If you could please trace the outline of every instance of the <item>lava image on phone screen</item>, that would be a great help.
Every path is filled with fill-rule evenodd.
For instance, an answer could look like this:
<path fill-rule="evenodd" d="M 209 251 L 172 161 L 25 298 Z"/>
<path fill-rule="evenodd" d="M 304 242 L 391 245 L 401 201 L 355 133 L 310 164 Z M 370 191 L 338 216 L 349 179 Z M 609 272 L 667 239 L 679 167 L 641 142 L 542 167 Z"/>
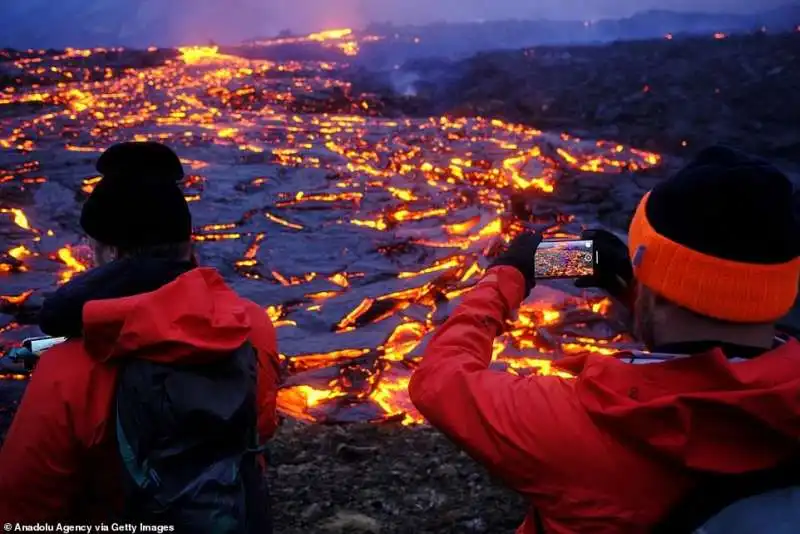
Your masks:
<path fill-rule="evenodd" d="M 594 248 L 592 240 L 555 240 L 541 242 L 537 249 L 535 256 L 535 278 L 576 278 L 590 276 L 594 273 Z"/>

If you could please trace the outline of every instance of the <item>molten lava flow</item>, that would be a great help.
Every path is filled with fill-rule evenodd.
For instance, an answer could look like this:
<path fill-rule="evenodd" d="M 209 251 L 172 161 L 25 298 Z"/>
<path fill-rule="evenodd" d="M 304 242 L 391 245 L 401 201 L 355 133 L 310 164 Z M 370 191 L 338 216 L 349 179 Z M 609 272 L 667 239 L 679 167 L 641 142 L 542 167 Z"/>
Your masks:
<path fill-rule="evenodd" d="M 389 418 L 400 416 L 400 421 L 406 425 L 425 422 L 407 398 L 407 393 L 409 378 L 405 377 L 395 380 L 382 380 L 368 398 L 375 402 Z"/>
<path fill-rule="evenodd" d="M 194 64 L 209 59 L 215 59 L 219 57 L 219 46 L 209 46 L 205 47 L 201 46 L 196 46 L 192 47 L 183 47 L 178 49 L 181 54 L 181 59 L 188 64 Z"/>
<path fill-rule="evenodd" d="M 88 178 L 83 180 L 83 185 L 81 188 L 82 191 L 87 194 L 91 194 L 97 184 L 102 178 L 102 176 L 98 176 L 96 177 Z"/>
<path fill-rule="evenodd" d="M 73 247 L 66 246 L 58 250 L 57 255 L 58 259 L 67 267 L 60 275 L 60 283 L 65 283 L 72 279 L 77 274 L 87 270 L 88 266 L 75 258 Z"/>
<path fill-rule="evenodd" d="M 9 62 L 18 77 L 37 81 L 0 90 L 4 126 L 0 141 L 0 187 L 15 194 L 0 201 L 0 273 L 7 304 L 16 303 L 50 276 L 54 285 L 67 282 L 92 264 L 73 241 L 78 229 L 69 222 L 101 179 L 83 166 L 112 144 L 123 140 L 160 141 L 175 147 L 188 174 L 179 184 L 191 206 L 196 225 L 192 239 L 200 262 L 218 268 L 232 287 L 258 303 L 275 326 L 286 382 L 277 400 L 282 413 L 311 421 L 378 421 L 392 418 L 408 424 L 422 421 L 407 398 L 407 383 L 429 340 L 490 265 L 485 256 L 522 229 L 521 219 L 534 224 L 548 237 L 579 235 L 586 221 L 539 203 L 558 189 L 563 175 L 579 173 L 589 182 L 601 174 L 625 180 L 627 173 L 660 165 L 660 156 L 607 141 L 589 141 L 490 118 L 375 118 L 376 101 L 353 93 L 349 83 L 337 76 L 346 63 L 334 61 L 262 61 L 229 55 L 216 46 L 180 47 L 178 56 L 146 68 L 116 67 L 102 58 L 136 51 L 70 49 L 54 55 L 33 52 Z M 552 364 L 561 356 L 586 351 L 606 355 L 633 342 L 620 328 L 610 300 L 558 289 L 558 283 L 542 282 L 493 344 L 493 368 L 520 376 L 535 374 L 566 376 Z M 250 43 L 253 47 L 291 45 L 322 47 L 346 60 L 366 42 L 382 38 L 344 29 Z M 45 197 L 67 190 L 57 202 L 38 206 L 31 201 L 51 177 L 55 183 Z M 11 322 L 0 328 L 0 344 L 26 335 L 21 326 Z M 65 168 L 84 169 L 71 177 Z"/>
<path fill-rule="evenodd" d="M 287 415 L 300 419 L 311 421 L 317 419 L 309 411 L 324 401 L 328 401 L 342 397 L 345 393 L 332 387 L 321 389 L 316 389 L 310 386 L 302 385 L 283 388 L 278 392 L 278 404 L 283 412 Z"/>
<path fill-rule="evenodd" d="M 430 331 L 430 327 L 423 323 L 414 321 L 410 321 L 401 324 L 393 331 L 385 343 L 380 348 L 384 349 L 386 359 L 397 361 L 403 361 L 407 355 L 417 347 L 425 335 Z"/>
<path fill-rule="evenodd" d="M 13 296 L 6 296 L 0 295 L 0 300 L 10 304 L 20 304 L 24 302 L 34 291 L 30 290 L 19 295 Z"/>
<path fill-rule="evenodd" d="M 321 45 L 326 48 L 337 48 L 346 56 L 356 56 L 360 51 L 360 43 L 365 42 L 374 42 L 384 38 L 380 36 L 370 35 L 358 35 L 351 29 L 334 29 L 309 34 L 305 36 L 285 37 L 273 39 L 255 41 L 249 44 L 254 47 L 271 47 L 283 45 L 296 45 L 306 43 L 313 43 Z"/>
<path fill-rule="evenodd" d="M 351 36 L 353 33 L 352 29 L 337 29 L 333 30 L 329 30 L 311 34 L 308 37 L 309 40 L 323 42 L 323 41 L 341 39 L 345 37 Z"/>
<path fill-rule="evenodd" d="M 15 259 L 22 260 L 32 255 L 32 252 L 28 248 L 23 245 L 18 246 L 13 248 L 8 251 L 8 255 Z"/>
<path fill-rule="evenodd" d="M 22 209 L 14 208 L 0 208 L 0 213 L 9 214 L 13 217 L 13 222 L 19 227 L 26 230 L 31 230 L 30 224 L 25 214 Z"/>

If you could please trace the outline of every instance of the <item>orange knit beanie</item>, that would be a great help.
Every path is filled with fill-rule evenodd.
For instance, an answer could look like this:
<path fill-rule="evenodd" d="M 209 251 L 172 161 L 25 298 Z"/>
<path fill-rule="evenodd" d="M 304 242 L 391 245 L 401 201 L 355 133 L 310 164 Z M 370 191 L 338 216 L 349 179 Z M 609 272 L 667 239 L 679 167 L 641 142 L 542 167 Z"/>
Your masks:
<path fill-rule="evenodd" d="M 800 234 L 792 203 L 793 186 L 786 176 L 767 163 L 725 147 L 711 147 L 701 152 L 689 165 L 645 195 L 634 214 L 629 233 L 629 250 L 636 278 L 644 285 L 668 300 L 701 315 L 732 322 L 751 323 L 773 322 L 786 314 L 794 304 L 800 280 L 800 260 L 798 254 Z"/>

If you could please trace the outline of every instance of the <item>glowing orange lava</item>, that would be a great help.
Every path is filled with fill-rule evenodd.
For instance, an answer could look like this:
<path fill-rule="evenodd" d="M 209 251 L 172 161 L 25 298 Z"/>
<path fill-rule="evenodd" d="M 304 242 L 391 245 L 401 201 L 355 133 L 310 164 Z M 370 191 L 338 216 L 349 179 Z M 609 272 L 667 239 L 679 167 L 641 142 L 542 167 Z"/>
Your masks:
<path fill-rule="evenodd" d="M 161 141 L 176 147 L 188 175 L 180 184 L 198 222 L 192 240 L 202 258 L 221 270 L 233 287 L 256 300 L 275 326 L 287 382 L 279 392 L 278 407 L 283 414 L 310 421 L 395 419 L 409 425 L 423 421 L 408 400 L 407 384 L 428 340 L 488 268 L 486 253 L 521 229 L 511 197 L 521 197 L 548 236 L 575 236 L 583 229 L 573 215 L 539 210 L 537 202 L 557 191 L 564 173 L 582 173 L 588 181 L 600 174 L 615 175 L 660 165 L 660 155 L 604 141 L 588 141 L 487 117 L 382 118 L 371 116 L 380 103 L 358 94 L 336 73 L 346 64 L 332 61 L 269 61 L 240 57 L 219 46 L 191 46 L 147 69 L 82 64 L 108 49 L 69 49 L 54 56 L 32 54 L 13 62 L 21 72 L 50 82 L 0 90 L 0 106 L 27 106 L 25 114 L 8 118 L 0 140 L 0 153 L 23 163 L 1 166 L 0 184 L 36 191 L 54 172 L 48 161 L 90 161 L 111 144 L 122 140 Z M 596 295 L 537 290 L 493 344 L 493 368 L 521 376 L 533 374 L 567 376 L 552 365 L 562 355 L 585 351 L 609 355 L 632 340 L 613 328 L 613 303 Z M 0 267 L 7 303 L 21 302 L 28 294 L 27 276 L 51 272 L 59 285 L 90 268 L 61 219 L 54 219 L 31 203 L 13 207 L 2 200 L 0 225 Z M 302 44 L 338 51 L 343 59 L 360 53 L 363 43 L 379 39 L 348 28 L 253 42 L 252 47 Z M 101 178 L 85 168 L 68 191 L 79 202 L 92 192 Z M 19 334 L 19 325 L 10 324 L 0 334 Z"/>

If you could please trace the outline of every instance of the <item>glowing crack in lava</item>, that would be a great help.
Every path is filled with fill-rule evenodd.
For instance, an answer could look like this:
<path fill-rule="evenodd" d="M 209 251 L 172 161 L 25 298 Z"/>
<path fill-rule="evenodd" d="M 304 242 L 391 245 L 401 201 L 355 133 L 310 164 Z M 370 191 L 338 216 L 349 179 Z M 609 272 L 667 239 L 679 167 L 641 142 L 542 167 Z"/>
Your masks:
<path fill-rule="evenodd" d="M 105 147 L 122 140 L 156 140 L 172 145 L 182 157 L 187 176 L 182 185 L 196 222 L 194 240 L 201 262 L 217 267 L 237 291 L 259 303 L 275 324 L 285 379 L 278 400 L 282 413 L 310 421 L 421 421 L 406 396 L 407 381 L 432 335 L 487 269 L 486 254 L 500 237 L 507 239 L 520 229 L 510 208 L 511 195 L 522 195 L 533 208 L 532 223 L 551 236 L 574 236 L 592 220 L 582 220 L 564 210 L 535 209 L 557 191 L 564 172 L 584 172 L 586 180 L 659 165 L 659 156 L 610 143 L 586 141 L 486 118 L 381 119 L 364 115 L 370 104 L 356 96 L 329 113 L 306 113 L 299 106 L 306 101 L 323 102 L 334 88 L 349 96 L 349 84 L 336 76 L 338 66 L 329 62 L 270 62 L 225 55 L 215 46 L 181 48 L 175 57 L 150 68 L 110 67 L 100 60 L 107 50 L 74 50 L 58 55 L 32 51 L 8 62 L 21 75 L 41 81 L 7 88 L 0 95 L 4 110 L 0 143 L 0 279 L 6 304 L 23 303 L 33 289 L 53 288 L 87 269 L 77 225 L 79 205 L 99 181 L 92 162 Z M 579 292 L 567 281 L 541 283 L 495 343 L 493 368 L 520 376 L 556 373 L 552 359 L 586 350 L 606 355 L 632 343 L 616 320 L 612 304 L 601 295 Z M 360 39 L 347 29 L 290 39 L 348 47 L 355 52 Z M 6 345 L 38 333 L 38 329 L 0 321 L 0 344 Z"/>
<path fill-rule="evenodd" d="M 307 43 L 311 42 L 318 43 L 327 48 L 336 48 L 342 51 L 346 56 L 356 56 L 360 51 L 359 42 L 377 41 L 383 38 L 379 36 L 357 36 L 352 29 L 347 28 L 345 29 L 339 29 L 327 30 L 302 36 L 253 41 L 250 45 L 260 47 L 266 47 L 282 45 Z"/>

